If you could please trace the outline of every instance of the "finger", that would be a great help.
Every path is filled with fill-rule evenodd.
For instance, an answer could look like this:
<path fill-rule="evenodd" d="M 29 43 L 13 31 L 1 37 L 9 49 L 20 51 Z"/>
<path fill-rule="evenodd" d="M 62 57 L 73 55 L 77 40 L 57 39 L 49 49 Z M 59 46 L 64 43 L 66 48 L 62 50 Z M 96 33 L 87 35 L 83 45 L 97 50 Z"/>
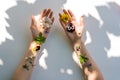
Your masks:
<path fill-rule="evenodd" d="M 63 11 L 65 14 L 69 14 L 68 13 L 64 8 Z"/>
<path fill-rule="evenodd" d="M 66 30 L 66 27 L 63 21 L 61 21 L 60 17 L 59 20 L 64 30 Z"/>
<path fill-rule="evenodd" d="M 48 16 L 51 11 L 51 9 L 48 9 L 45 14 L 45 16 Z"/>
<path fill-rule="evenodd" d="M 80 26 L 82 26 L 83 28 L 84 24 L 84 16 L 81 16 L 80 19 Z"/>
<path fill-rule="evenodd" d="M 48 9 L 44 9 L 41 15 L 42 15 L 43 18 L 45 14 L 47 10 Z"/>
<path fill-rule="evenodd" d="M 75 17 L 71 10 L 68 9 L 68 12 L 71 17 Z"/>
<path fill-rule="evenodd" d="M 62 16 L 59 12 L 59 16 L 61 19 Z"/>
<path fill-rule="evenodd" d="M 69 22 L 73 21 L 72 20 L 72 17 L 70 15 L 67 10 L 63 9 L 63 12 L 68 15 L 69 15 L 70 19 Z"/>
<path fill-rule="evenodd" d="M 53 12 L 51 10 L 49 17 L 50 18 L 52 18 L 53 14 Z"/>
<path fill-rule="evenodd" d="M 35 19 L 33 15 L 31 18 L 31 25 L 34 25 L 35 23 Z"/>
<path fill-rule="evenodd" d="M 59 13 L 59 14 L 60 20 L 62 16 L 63 15 Z M 66 26 L 67 23 L 66 23 L 61 20 Z"/>
<path fill-rule="evenodd" d="M 54 22 L 54 16 L 52 19 L 52 25 Z"/>

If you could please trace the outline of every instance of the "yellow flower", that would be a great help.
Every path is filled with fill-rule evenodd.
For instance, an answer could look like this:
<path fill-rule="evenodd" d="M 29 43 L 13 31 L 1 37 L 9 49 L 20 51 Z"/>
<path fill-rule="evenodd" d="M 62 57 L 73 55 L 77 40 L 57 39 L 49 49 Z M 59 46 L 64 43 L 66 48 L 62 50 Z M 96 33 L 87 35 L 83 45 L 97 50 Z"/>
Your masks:
<path fill-rule="evenodd" d="M 62 21 L 67 22 L 70 20 L 70 16 L 67 14 L 62 14 L 61 19 Z"/>
<path fill-rule="evenodd" d="M 37 52 L 36 51 L 40 50 L 40 46 L 35 46 L 32 50 L 33 52 Z"/>
<path fill-rule="evenodd" d="M 35 46 L 32 50 L 35 54 L 36 52 L 36 48 Z"/>

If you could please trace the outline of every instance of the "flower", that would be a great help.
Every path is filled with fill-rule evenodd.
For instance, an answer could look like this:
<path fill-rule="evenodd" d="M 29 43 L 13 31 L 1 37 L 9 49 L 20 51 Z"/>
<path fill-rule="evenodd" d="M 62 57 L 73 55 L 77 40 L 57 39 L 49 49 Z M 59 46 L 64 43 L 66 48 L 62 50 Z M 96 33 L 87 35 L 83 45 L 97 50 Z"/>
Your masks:
<path fill-rule="evenodd" d="M 40 50 L 40 46 L 36 46 L 33 48 L 33 52 L 35 52 L 39 50 Z"/>
<path fill-rule="evenodd" d="M 29 66 L 26 64 L 25 63 L 22 67 L 27 70 L 29 70 Z"/>
<path fill-rule="evenodd" d="M 40 26 L 43 26 L 44 28 L 44 26 L 48 28 L 51 27 L 52 23 L 52 20 L 51 19 L 47 17 L 44 17 L 40 19 Z"/>
<path fill-rule="evenodd" d="M 91 67 L 93 65 L 90 63 L 89 62 L 88 67 Z"/>
<path fill-rule="evenodd" d="M 75 31 L 75 26 L 71 23 L 70 22 L 67 26 L 67 31 L 72 33 L 73 32 Z"/>
<path fill-rule="evenodd" d="M 76 49 L 78 51 L 80 51 L 81 47 L 79 46 L 77 46 Z"/>
<path fill-rule="evenodd" d="M 62 21 L 67 22 L 70 20 L 70 16 L 67 14 L 62 14 L 61 19 Z"/>

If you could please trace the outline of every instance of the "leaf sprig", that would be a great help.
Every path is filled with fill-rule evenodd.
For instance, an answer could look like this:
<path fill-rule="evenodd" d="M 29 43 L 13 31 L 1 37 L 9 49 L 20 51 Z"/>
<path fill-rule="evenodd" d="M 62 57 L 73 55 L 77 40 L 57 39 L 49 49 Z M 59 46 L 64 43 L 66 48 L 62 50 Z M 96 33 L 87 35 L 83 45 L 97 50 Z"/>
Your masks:
<path fill-rule="evenodd" d="M 29 66 L 26 64 L 25 63 L 22 67 L 27 70 L 29 70 Z"/>
<path fill-rule="evenodd" d="M 88 61 L 88 58 L 82 55 L 80 55 L 80 63 L 82 64 Z"/>
<path fill-rule="evenodd" d="M 42 34 L 41 32 L 40 32 L 38 37 L 35 38 L 35 42 L 39 44 L 43 44 L 44 43 L 46 39 Z"/>

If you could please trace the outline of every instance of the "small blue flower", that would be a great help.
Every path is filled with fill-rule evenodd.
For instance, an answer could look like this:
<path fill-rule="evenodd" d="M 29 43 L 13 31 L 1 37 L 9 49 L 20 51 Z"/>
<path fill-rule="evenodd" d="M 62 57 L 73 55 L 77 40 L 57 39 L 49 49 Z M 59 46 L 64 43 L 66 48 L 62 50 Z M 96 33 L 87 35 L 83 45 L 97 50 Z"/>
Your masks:
<path fill-rule="evenodd" d="M 45 34 L 48 34 L 49 33 L 48 30 L 45 30 Z"/>
<path fill-rule="evenodd" d="M 93 65 L 90 63 L 89 62 L 88 67 L 91 67 Z"/>

